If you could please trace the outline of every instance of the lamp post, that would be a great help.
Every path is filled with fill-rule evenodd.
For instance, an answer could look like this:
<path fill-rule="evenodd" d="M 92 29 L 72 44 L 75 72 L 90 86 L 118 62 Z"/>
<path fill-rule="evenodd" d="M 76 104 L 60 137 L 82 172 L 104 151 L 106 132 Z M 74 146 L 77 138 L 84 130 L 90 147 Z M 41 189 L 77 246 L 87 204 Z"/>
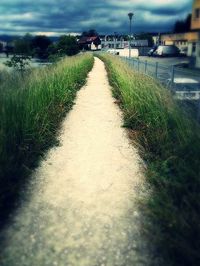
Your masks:
<path fill-rule="evenodd" d="M 131 38 L 132 26 L 132 22 L 131 24 L 132 20 L 134 14 L 132 13 L 128 13 L 128 15 L 130 22 L 130 31 L 129 35 L 130 33 L 129 40 L 129 58 L 131 58 Z"/>
<path fill-rule="evenodd" d="M 114 32 L 114 51 L 116 55 L 116 44 L 117 32 Z"/>

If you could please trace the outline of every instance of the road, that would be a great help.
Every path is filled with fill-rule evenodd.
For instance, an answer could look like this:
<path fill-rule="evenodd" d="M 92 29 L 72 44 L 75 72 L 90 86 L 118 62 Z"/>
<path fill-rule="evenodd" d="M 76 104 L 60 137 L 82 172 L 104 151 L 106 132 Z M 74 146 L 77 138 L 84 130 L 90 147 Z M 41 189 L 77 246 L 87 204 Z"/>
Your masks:
<path fill-rule="evenodd" d="M 189 62 L 189 58 L 187 57 L 163 57 L 165 58 L 156 57 L 140 56 L 140 59 L 145 61 L 146 59 L 149 62 L 153 62 L 153 63 L 157 62 L 163 65 L 168 66 L 177 65 L 188 64 Z"/>

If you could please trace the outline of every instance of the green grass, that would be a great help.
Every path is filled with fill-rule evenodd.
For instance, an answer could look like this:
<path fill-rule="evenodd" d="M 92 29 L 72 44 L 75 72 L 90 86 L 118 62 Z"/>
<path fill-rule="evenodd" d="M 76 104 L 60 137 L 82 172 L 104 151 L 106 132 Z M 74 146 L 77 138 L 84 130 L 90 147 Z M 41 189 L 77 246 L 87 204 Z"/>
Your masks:
<path fill-rule="evenodd" d="M 8 202 L 9 195 L 15 194 L 19 187 L 20 180 L 29 173 L 31 168 L 35 166 L 38 160 L 44 153 L 44 151 L 56 142 L 56 134 L 61 121 L 65 114 L 71 108 L 78 89 L 85 83 L 87 75 L 93 65 L 93 57 L 87 54 L 68 58 L 52 66 L 41 69 L 34 70 L 27 74 L 25 78 L 20 77 L 17 73 L 10 74 L 5 72 L 0 74 L 0 167 L 0 210 L 2 205 Z"/>
<path fill-rule="evenodd" d="M 140 202 L 147 220 L 150 218 L 152 227 L 148 228 L 149 236 L 151 240 L 157 248 L 158 253 L 164 258 L 166 265 L 199 265 L 200 261 L 200 129 L 196 122 L 180 108 L 173 99 L 170 93 L 155 80 L 136 72 L 118 58 L 108 55 L 102 54 L 98 56 L 105 62 L 110 82 L 113 89 L 113 94 L 119 101 L 124 114 L 124 126 L 128 128 L 136 140 L 141 154 L 147 165 L 146 178 L 151 190 L 151 195 L 148 199 L 144 199 Z"/>

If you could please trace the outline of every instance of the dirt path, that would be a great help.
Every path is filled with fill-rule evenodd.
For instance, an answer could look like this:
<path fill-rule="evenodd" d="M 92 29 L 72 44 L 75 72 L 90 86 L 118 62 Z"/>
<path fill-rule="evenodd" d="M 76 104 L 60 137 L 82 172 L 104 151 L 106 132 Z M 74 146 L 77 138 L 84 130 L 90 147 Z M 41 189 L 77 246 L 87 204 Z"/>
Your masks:
<path fill-rule="evenodd" d="M 49 152 L 46 159 L 37 170 L 32 179 L 26 199 L 13 218 L 13 223 L 2 233 L 5 241 L 0 263 L 1 266 L 88 266 L 130 266 L 149 265 L 145 246 L 140 234 L 141 219 L 135 204 L 135 198 L 143 185 L 142 180 L 140 158 L 130 144 L 125 131 L 121 126 L 122 124 L 120 112 L 111 95 L 104 65 L 100 60 L 95 58 L 95 65 L 89 76 L 88 83 L 78 94 L 76 104 L 64 122 L 61 137 L 61 146 L 53 149 Z"/>

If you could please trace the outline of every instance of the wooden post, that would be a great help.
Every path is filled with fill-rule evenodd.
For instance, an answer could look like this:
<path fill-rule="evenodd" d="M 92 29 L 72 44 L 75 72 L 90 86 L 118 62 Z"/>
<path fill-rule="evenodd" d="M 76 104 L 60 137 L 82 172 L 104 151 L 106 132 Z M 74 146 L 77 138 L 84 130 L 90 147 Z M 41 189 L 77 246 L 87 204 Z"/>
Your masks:
<path fill-rule="evenodd" d="M 200 122 L 200 99 L 199 97 L 198 104 L 197 117 L 197 121 Z"/>

